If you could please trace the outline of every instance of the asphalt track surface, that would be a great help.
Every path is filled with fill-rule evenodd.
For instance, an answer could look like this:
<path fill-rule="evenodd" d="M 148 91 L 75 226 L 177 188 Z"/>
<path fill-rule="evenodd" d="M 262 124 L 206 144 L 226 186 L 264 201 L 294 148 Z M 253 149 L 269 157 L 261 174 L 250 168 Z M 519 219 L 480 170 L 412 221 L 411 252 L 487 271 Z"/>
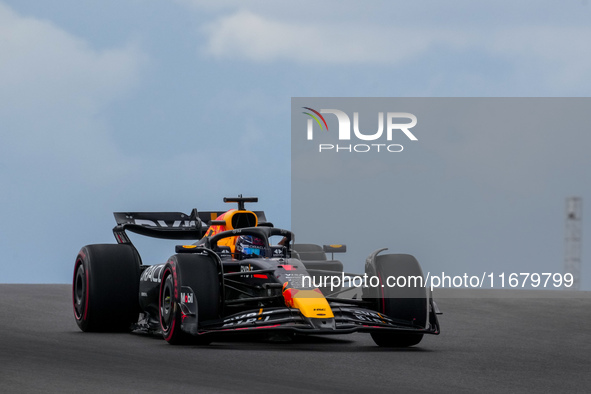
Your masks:
<path fill-rule="evenodd" d="M 74 322 L 71 304 L 71 291 L 69 285 L 0 285 L 0 393 L 95 393 L 99 392 L 122 393 L 209 393 L 276 392 L 280 393 L 335 392 L 503 392 L 552 392 L 591 393 L 591 293 L 580 293 L 580 298 L 486 298 L 488 293 L 475 293 L 478 297 L 442 298 L 437 302 L 444 314 L 440 318 L 442 335 L 426 336 L 418 347 L 402 350 L 378 348 L 368 334 L 316 337 L 290 343 L 259 341 L 218 342 L 206 347 L 189 346 L 179 347 L 169 345 L 160 338 L 145 335 L 82 333 Z"/>

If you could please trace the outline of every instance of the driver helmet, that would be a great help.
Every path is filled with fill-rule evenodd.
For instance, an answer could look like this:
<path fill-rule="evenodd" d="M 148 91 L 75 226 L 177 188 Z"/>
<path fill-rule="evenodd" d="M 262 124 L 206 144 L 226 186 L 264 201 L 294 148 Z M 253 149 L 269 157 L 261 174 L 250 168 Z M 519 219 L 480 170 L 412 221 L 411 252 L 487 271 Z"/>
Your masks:
<path fill-rule="evenodd" d="M 235 246 L 236 246 L 236 251 L 240 253 L 242 258 L 265 257 L 265 246 L 264 242 L 260 239 L 256 237 L 249 235 L 242 235 L 237 238 Z"/>

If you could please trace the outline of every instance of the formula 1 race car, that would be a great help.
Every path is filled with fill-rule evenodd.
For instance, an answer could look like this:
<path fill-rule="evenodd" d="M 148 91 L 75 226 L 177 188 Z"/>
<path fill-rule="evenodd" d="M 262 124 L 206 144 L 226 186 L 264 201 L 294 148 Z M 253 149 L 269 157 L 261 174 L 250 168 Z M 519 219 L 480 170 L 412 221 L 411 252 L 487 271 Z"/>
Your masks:
<path fill-rule="evenodd" d="M 378 346 L 391 347 L 406 347 L 419 344 L 424 334 L 439 334 L 440 330 L 436 314 L 440 313 L 427 288 L 421 285 L 391 286 L 385 284 L 388 277 L 423 278 L 421 267 L 413 255 L 380 253 L 386 249 L 377 250 L 367 258 L 364 275 L 344 273 L 342 263 L 326 256 L 347 251 L 345 245 L 294 244 L 294 233 L 276 228 L 266 220 L 264 212 L 245 210 L 245 203 L 257 202 L 258 198 L 234 198 L 224 198 L 224 202 L 237 203 L 239 208 L 221 212 L 199 212 L 195 209 L 189 214 L 166 212 L 140 213 L 136 212 L 114 213 L 117 224 L 113 231 L 118 244 L 97 244 L 84 246 L 76 257 L 73 280 L 73 303 L 76 322 L 82 331 L 132 331 L 160 332 L 169 344 L 206 344 L 232 334 L 243 333 L 259 333 L 295 335 L 306 334 L 318 335 L 369 332 Z M 126 231 L 157 238 L 197 241 L 179 246 L 165 264 L 143 265 L 139 254 L 127 235 Z M 365 284 L 361 289 L 350 284 L 352 279 Z M 368 277 L 374 279 L 372 287 L 366 283 Z"/>

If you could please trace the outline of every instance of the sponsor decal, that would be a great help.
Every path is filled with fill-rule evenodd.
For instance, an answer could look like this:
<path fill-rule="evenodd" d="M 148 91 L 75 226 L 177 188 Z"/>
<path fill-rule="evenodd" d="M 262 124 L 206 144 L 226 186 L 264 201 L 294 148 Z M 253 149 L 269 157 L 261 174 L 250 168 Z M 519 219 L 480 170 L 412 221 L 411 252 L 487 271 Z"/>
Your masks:
<path fill-rule="evenodd" d="M 248 272 L 253 270 L 251 265 L 249 264 L 247 265 L 241 265 L 240 268 L 240 272 Z"/>
<path fill-rule="evenodd" d="M 367 322 L 381 323 L 384 324 L 392 323 L 392 320 L 376 312 L 369 311 L 365 310 L 352 310 L 350 311 L 356 319 Z"/>
<path fill-rule="evenodd" d="M 194 294 L 192 293 L 187 293 L 181 292 L 181 302 L 185 303 L 186 304 L 192 304 L 194 301 Z"/>
<path fill-rule="evenodd" d="M 303 281 L 304 274 L 296 273 L 287 273 L 282 275 L 282 278 L 286 279 L 289 283 L 289 286 L 295 288 L 304 288 Z"/>
<path fill-rule="evenodd" d="M 285 257 L 283 248 L 276 248 L 274 249 L 273 250 L 273 257 Z"/>
<path fill-rule="evenodd" d="M 223 320 L 223 327 L 229 327 L 241 325 L 250 324 L 257 322 L 265 322 L 271 319 L 269 315 L 263 317 L 261 316 L 262 308 L 257 315 L 257 312 L 253 312 L 230 318 Z"/>
<path fill-rule="evenodd" d="M 163 220 L 156 220 L 138 219 L 134 219 L 134 224 L 145 226 L 153 227 L 166 228 L 192 228 L 196 227 L 196 221 L 192 220 L 183 220 L 185 221 L 178 220 L 171 223 L 167 223 Z"/>
<path fill-rule="evenodd" d="M 161 281 L 161 276 L 164 265 L 154 265 L 147 267 L 143 272 L 140 277 L 140 281 L 158 283 L 162 282 Z"/>

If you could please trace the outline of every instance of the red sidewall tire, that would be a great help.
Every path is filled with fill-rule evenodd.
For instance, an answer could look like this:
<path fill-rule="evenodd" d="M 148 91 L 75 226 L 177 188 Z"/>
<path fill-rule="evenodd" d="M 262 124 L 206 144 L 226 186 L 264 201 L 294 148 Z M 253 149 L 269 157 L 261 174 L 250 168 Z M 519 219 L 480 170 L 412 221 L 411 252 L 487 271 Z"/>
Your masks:
<path fill-rule="evenodd" d="M 72 298 L 74 309 L 74 316 L 79 327 L 84 331 L 86 331 L 88 324 L 88 316 L 89 286 L 88 271 L 85 266 L 84 262 L 85 254 L 81 251 L 76 260 L 74 272 L 72 291 Z"/>
<path fill-rule="evenodd" d="M 179 283 L 179 279 L 177 273 L 177 266 L 168 262 L 164 269 L 161 282 L 159 294 L 159 320 L 164 339 L 170 344 L 184 344 L 190 341 L 190 335 L 182 331 L 180 326 L 182 320 L 179 299 L 179 294 L 180 290 Z"/>

